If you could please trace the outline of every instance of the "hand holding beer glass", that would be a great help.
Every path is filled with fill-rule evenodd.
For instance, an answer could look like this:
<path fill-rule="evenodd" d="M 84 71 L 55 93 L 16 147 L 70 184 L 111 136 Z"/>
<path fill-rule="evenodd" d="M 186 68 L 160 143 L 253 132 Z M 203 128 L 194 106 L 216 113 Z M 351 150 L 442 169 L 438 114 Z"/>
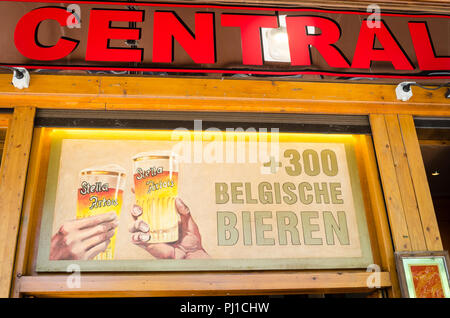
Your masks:
<path fill-rule="evenodd" d="M 100 167 L 84 169 L 80 172 L 79 179 L 79 185 L 77 188 L 77 206 L 76 219 L 66 221 L 61 225 L 56 233 L 52 236 L 50 250 L 50 260 L 110 260 L 114 259 L 115 245 L 115 240 L 123 199 L 123 191 L 125 183 L 125 174 L 124 169 L 116 165 L 108 165 Z"/>
<path fill-rule="evenodd" d="M 153 152 L 141 153 L 133 157 L 134 167 L 135 204 L 132 209 L 131 214 L 135 221 L 130 229 L 132 233 L 132 242 L 141 247 L 157 258 L 192 258 L 209 257 L 202 247 L 200 234 L 197 226 L 192 218 L 188 208 L 181 199 L 177 198 L 178 192 L 178 171 L 179 165 L 177 156 L 172 152 Z"/>
<path fill-rule="evenodd" d="M 175 199 L 178 193 L 178 161 L 175 155 L 168 152 L 148 152 L 141 153 L 133 157 L 134 169 L 135 203 L 142 208 L 142 219 L 149 227 L 150 243 L 160 243 L 173 242 L 178 240 L 178 217 L 175 208 Z"/>
<path fill-rule="evenodd" d="M 126 175 L 124 169 L 117 165 L 107 165 L 102 167 L 85 169 L 80 172 L 80 188 L 78 189 L 77 212 L 77 219 L 81 219 L 112 212 L 119 218 L 123 201 L 123 193 Z M 110 260 L 114 259 L 116 230 L 110 239 L 110 243 L 104 251 L 94 258 L 96 260 Z"/>

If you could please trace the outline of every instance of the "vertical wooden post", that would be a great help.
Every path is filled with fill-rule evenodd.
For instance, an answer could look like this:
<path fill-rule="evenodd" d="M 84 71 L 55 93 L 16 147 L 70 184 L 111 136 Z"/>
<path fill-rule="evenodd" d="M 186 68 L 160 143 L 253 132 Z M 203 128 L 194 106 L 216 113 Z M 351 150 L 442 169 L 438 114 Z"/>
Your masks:
<path fill-rule="evenodd" d="M 12 114 L 8 114 L 0 114 L 0 129 L 5 129 L 8 127 L 12 117 Z M 6 135 L 4 140 L 3 138 L 3 141 L 0 141 L 0 154 L 1 162 L 3 162 L 6 151 Z"/>
<path fill-rule="evenodd" d="M 405 148 L 407 155 L 409 167 L 417 201 L 417 205 L 424 233 L 426 246 L 426 250 L 431 251 L 439 251 L 443 249 L 442 243 L 429 187 L 421 152 L 412 115 L 398 115 L 399 121 Z"/>
<path fill-rule="evenodd" d="M 374 219 L 374 225 L 376 230 L 381 260 L 381 266 L 383 271 L 389 271 L 392 287 L 388 289 L 388 293 L 389 297 L 400 297 L 400 288 L 398 282 L 397 273 L 395 263 L 394 254 L 389 226 L 386 214 L 386 210 L 382 190 L 379 182 L 378 169 L 372 144 L 372 139 L 368 136 L 361 135 L 360 138 L 361 149 L 365 164 L 364 165 L 365 172 L 367 176 L 367 181 L 368 191 L 370 192 L 372 211 Z"/>
<path fill-rule="evenodd" d="M 378 114 L 370 116 L 372 131 L 386 202 L 394 245 L 396 251 L 435 251 L 442 250 L 442 244 L 428 184 L 412 115 L 386 115 Z"/>
<path fill-rule="evenodd" d="M 370 120 L 375 149 L 379 167 L 381 179 L 385 197 L 386 206 L 389 218 L 395 251 L 411 251 L 411 243 L 404 210 L 396 171 L 387 128 L 384 115 L 377 115 L 370 115 Z"/>
<path fill-rule="evenodd" d="M 389 137 L 394 166 L 399 187 L 406 224 L 408 231 L 411 244 L 411 250 L 416 251 L 422 251 L 426 249 L 425 239 L 419 213 L 414 189 L 411 176 L 407 154 L 403 142 L 402 135 L 399 124 L 397 115 L 391 114 L 384 116 Z"/>
<path fill-rule="evenodd" d="M 16 245 L 24 190 L 34 123 L 35 108 L 31 107 L 16 107 L 7 132 L 6 141 L 6 151 L 0 173 L 0 248 L 0 298 L 9 297 L 10 292 Z"/>

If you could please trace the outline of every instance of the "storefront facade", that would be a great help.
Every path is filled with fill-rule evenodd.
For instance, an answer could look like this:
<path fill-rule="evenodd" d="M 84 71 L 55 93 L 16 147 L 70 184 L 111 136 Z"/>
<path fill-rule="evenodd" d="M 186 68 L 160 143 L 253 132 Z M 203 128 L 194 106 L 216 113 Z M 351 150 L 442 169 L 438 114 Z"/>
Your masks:
<path fill-rule="evenodd" d="M 0 74 L 0 126 L 5 133 L 1 166 L 0 195 L 2 203 L 0 233 L 1 272 L 0 291 L 2 297 L 24 297 L 111 296 L 115 297 L 158 296 L 365 293 L 374 297 L 402 297 L 395 252 L 442 252 L 447 234 L 440 231 L 421 150 L 419 126 L 428 119 L 439 119 L 445 132 L 450 110 L 447 88 L 449 79 L 448 9 L 444 2 L 421 1 L 416 4 L 392 1 L 380 3 L 381 13 L 389 12 L 381 27 L 396 32 L 415 29 L 396 46 L 380 30 L 369 51 L 362 50 L 361 34 L 348 40 L 351 46 L 333 50 L 330 43 L 312 42 L 326 60 L 305 70 L 261 61 L 266 53 L 241 43 L 239 63 L 227 66 L 235 53 L 219 54 L 227 48 L 225 31 L 216 29 L 215 45 L 209 51 L 207 43 L 199 48 L 185 43 L 183 47 L 172 44 L 172 52 L 153 50 L 152 62 L 147 62 L 145 52 L 138 58 L 125 54 L 105 66 L 86 55 L 76 57 L 83 65 L 74 67 L 64 56 L 43 66 L 31 55 L 36 53 L 32 46 L 16 47 L 26 58 L 25 62 L 17 60 L 0 61 L 4 65 L 23 66 L 31 70 L 30 87 L 20 90 L 11 85 L 11 73 Z M 58 227 L 58 202 L 64 202 L 63 169 L 79 172 L 76 164 L 88 157 L 85 168 L 96 163 L 103 153 L 114 153 L 114 139 L 120 143 L 115 160 L 124 152 L 130 157 L 138 152 L 137 140 L 162 144 L 168 140 L 163 133 L 181 128 L 203 134 L 200 138 L 206 145 L 211 127 L 227 136 L 228 128 L 256 129 L 261 139 L 261 129 L 279 129 L 282 158 L 274 164 L 287 174 L 266 179 L 231 165 L 201 166 L 198 174 L 194 164 L 185 169 L 184 187 L 195 190 L 178 190 L 184 195 L 203 236 L 203 247 L 213 259 L 176 262 L 136 262 L 133 255 L 123 254 L 124 263 L 86 263 L 53 261 L 49 239 Z M 315 16 L 323 37 L 329 19 L 345 33 L 353 29 L 346 17 L 351 12 L 366 12 L 368 2 L 323 2 Z M 328 203 L 318 215 L 322 225 L 313 223 L 315 209 L 291 210 L 289 200 L 275 190 L 280 183 L 288 196 L 290 184 L 304 185 L 296 200 L 306 206 L 310 204 L 307 194 L 317 203 L 324 188 L 315 188 L 317 184 L 328 186 Z M 249 1 L 249 8 L 199 5 L 194 8 L 188 6 L 186 15 L 205 14 L 205 39 L 211 15 L 234 28 L 239 21 L 224 22 L 223 16 L 239 15 L 240 10 L 256 10 Z M 266 3 L 269 12 L 287 12 L 287 32 L 302 22 L 289 17 L 289 10 L 299 10 L 292 17 L 299 17 L 314 4 Z M 371 52 L 386 52 L 386 45 L 405 54 L 388 60 L 394 67 L 378 64 L 363 73 L 364 57 Z M 413 81 L 436 89 L 430 90 L 411 85 L 412 95 L 408 100 L 400 100 L 395 90 L 399 82 Z M 304 156 L 318 154 L 321 170 L 316 173 L 312 163 L 295 164 L 296 152 L 286 146 L 295 148 Z M 208 177 L 217 173 L 210 196 L 216 199 L 207 209 L 215 212 L 211 221 L 197 211 L 208 206 Z M 67 283 L 74 274 L 67 266 L 73 263 L 81 266 L 81 284 L 74 287 Z M 168 16 L 157 18 L 155 13 L 177 11 L 162 5 L 152 12 L 153 27 L 171 20 Z M 90 44 L 79 42 L 83 52 L 100 53 L 94 45 L 102 39 L 96 38 Z M 271 204 L 265 195 L 258 194 L 269 185 L 260 185 L 270 179 Z M 199 61 L 195 69 L 182 63 L 187 56 Z M 428 39 L 414 36 L 424 30 L 424 19 L 429 26 Z M 260 210 L 278 201 L 280 205 L 268 214 Z M 155 57 L 162 63 L 172 63 L 169 69 L 154 66 Z M 133 43 L 126 52 L 139 52 L 139 44 Z M 333 208 L 347 199 L 353 203 L 348 207 Z M 148 22 L 137 16 L 120 21 Z M 264 22 L 268 28 L 279 26 L 276 20 Z M 31 71 L 40 67 L 50 69 L 49 73 Z M 352 192 L 347 193 L 339 187 L 345 183 Z M 185 179 L 189 177 L 199 184 L 197 188 Z M 176 39 L 186 34 L 178 30 L 178 35 L 168 34 Z M 214 231 L 209 234 L 207 224 L 213 224 Z M 343 176 L 338 174 L 342 166 L 347 170 Z M 124 74 L 109 73 L 108 67 Z M 388 57 L 373 53 L 382 61 Z M 205 202 L 195 203 L 196 195 Z M 95 144 L 85 148 L 86 140 Z M 314 50 L 309 57 L 318 58 Z M 345 60 L 353 56 L 352 65 Z M 60 139 L 66 146 L 57 146 Z"/>

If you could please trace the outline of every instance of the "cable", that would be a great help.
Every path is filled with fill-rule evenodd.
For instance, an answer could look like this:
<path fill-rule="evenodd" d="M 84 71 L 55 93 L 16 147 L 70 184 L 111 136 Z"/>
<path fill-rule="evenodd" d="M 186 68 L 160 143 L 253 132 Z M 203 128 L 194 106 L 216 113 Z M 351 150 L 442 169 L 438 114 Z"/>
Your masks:
<path fill-rule="evenodd" d="M 443 87 L 450 87 L 450 82 L 448 82 L 432 88 L 423 86 L 423 85 L 416 83 L 409 83 L 405 85 L 402 87 L 404 92 L 409 92 L 411 88 L 411 86 L 417 86 L 423 89 L 428 90 L 437 90 Z"/>
<path fill-rule="evenodd" d="M 16 73 L 15 77 L 18 79 L 22 79 L 24 76 L 23 72 L 16 68 L 12 67 L 0 66 L 0 68 L 4 69 L 11 70 Z"/>

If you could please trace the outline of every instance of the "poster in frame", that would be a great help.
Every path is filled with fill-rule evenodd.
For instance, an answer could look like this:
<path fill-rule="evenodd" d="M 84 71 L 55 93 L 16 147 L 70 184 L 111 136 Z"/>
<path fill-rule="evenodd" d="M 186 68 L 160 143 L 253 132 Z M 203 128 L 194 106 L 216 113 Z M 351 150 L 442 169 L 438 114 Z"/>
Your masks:
<path fill-rule="evenodd" d="M 278 139 L 281 153 L 297 151 L 336 154 L 336 175 L 328 176 L 324 173 L 312 176 L 291 176 L 286 172 L 291 166 L 289 157 L 282 157 L 285 166 L 276 173 L 262 175 L 261 170 L 262 161 L 243 163 L 228 163 L 225 170 L 222 163 L 210 162 L 197 163 L 187 159 L 195 157 L 194 147 L 186 147 L 187 160 L 179 160 L 177 198 L 182 199 L 191 217 L 197 225 L 196 237 L 205 253 L 203 258 L 179 257 L 173 253 L 166 258 L 159 254 L 161 248 L 178 248 L 177 240 L 162 244 L 154 244 L 135 236 L 136 222 L 136 186 L 134 175 L 137 181 L 141 175 L 136 163 L 147 162 L 136 154 L 171 150 L 174 145 L 179 145 L 179 140 L 173 140 L 171 130 L 140 130 L 64 129 L 56 128 L 49 131 L 49 158 L 36 268 L 37 272 L 63 272 L 72 264 L 77 264 L 82 272 L 151 271 L 247 270 L 364 268 L 373 263 L 373 259 L 357 163 L 357 139 L 353 135 L 291 134 L 280 133 Z M 318 211 L 326 207 L 325 218 L 320 214 L 315 228 L 307 226 L 306 217 L 312 218 L 310 210 L 319 203 L 311 201 L 306 213 L 302 213 L 302 202 L 297 202 L 299 216 L 305 219 L 301 224 L 294 212 L 289 214 L 293 221 L 285 224 L 299 224 L 297 241 L 295 231 L 293 238 L 282 242 L 278 234 L 278 219 L 284 216 L 276 211 L 287 211 L 292 206 L 277 198 L 270 204 L 257 208 L 258 202 L 253 200 L 252 210 L 246 210 L 243 202 L 233 203 L 233 196 L 226 200 L 225 189 L 231 189 L 231 183 L 235 184 L 243 178 L 250 194 L 252 181 L 257 190 L 262 182 L 273 181 L 274 186 L 294 181 L 294 185 L 308 180 L 323 187 L 332 184 L 343 187 L 339 191 L 333 190 L 339 201 L 331 199 L 317 207 Z M 92 247 L 91 232 L 100 223 L 108 224 L 107 230 L 116 237 L 102 253 L 97 247 L 104 249 L 108 239 Z M 265 223 L 253 221 L 255 213 L 269 206 L 273 206 L 272 218 L 266 217 Z M 100 211 L 104 206 L 116 214 L 114 220 L 99 219 L 109 213 L 85 216 L 87 212 Z M 264 236 L 254 234 L 257 226 L 265 230 L 265 238 L 273 238 L 269 245 L 261 241 Z M 189 131 L 183 131 L 186 143 L 192 142 L 194 135 Z M 182 226 L 178 230 L 179 237 L 192 233 Z M 309 228 L 317 235 L 305 241 L 304 233 L 309 233 Z M 243 143 L 245 152 L 249 153 L 250 142 Z M 155 154 L 149 154 L 143 158 L 154 160 Z M 217 137 L 227 138 L 226 132 L 220 132 Z M 75 245 L 86 247 L 80 254 Z M 274 231 L 270 232 L 265 227 L 266 222 Z M 90 217 L 99 222 L 93 226 Z M 236 219 L 236 226 L 230 224 L 232 219 Z M 244 220 L 248 226 L 239 227 Z M 141 211 L 142 218 L 148 214 Z M 209 145 L 206 141 L 202 149 Z"/>
<path fill-rule="evenodd" d="M 450 265 L 449 256 L 447 251 L 426 251 L 422 252 L 396 252 L 395 256 L 399 281 L 402 297 L 407 298 L 450 298 L 450 279 L 448 266 Z"/>

